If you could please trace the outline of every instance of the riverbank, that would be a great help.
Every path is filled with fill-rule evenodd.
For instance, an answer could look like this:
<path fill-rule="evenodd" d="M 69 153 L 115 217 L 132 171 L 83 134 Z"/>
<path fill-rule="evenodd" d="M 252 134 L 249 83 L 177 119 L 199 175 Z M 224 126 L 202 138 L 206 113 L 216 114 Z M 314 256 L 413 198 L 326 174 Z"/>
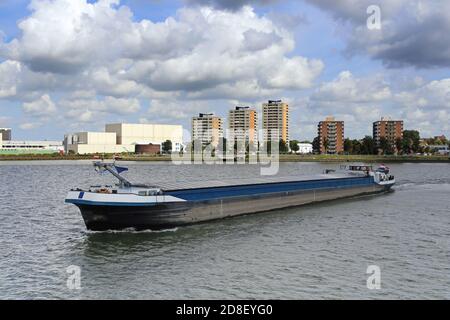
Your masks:
<path fill-rule="evenodd" d="M 431 156 L 415 155 L 407 155 L 403 156 L 387 155 L 386 156 L 380 155 L 311 155 L 280 155 L 280 161 L 285 162 L 352 162 L 375 163 L 390 163 L 413 162 L 423 162 L 430 163 L 434 162 L 441 163 L 450 163 L 450 159 L 449 156 L 439 156 L 435 155 Z"/>
<path fill-rule="evenodd" d="M 447 156 L 439 156 L 435 155 L 431 156 L 415 155 L 399 156 L 389 155 L 385 156 L 371 155 L 295 155 L 288 154 L 284 155 L 280 155 L 280 162 L 353 162 L 376 163 L 399 163 L 403 162 L 446 163 L 450 163 L 450 158 Z M 0 161 L 6 161 L 55 160 L 99 160 L 102 158 L 91 155 L 71 155 L 49 154 L 41 154 L 37 155 L 0 155 Z M 171 161 L 171 157 L 167 155 L 141 156 L 143 155 L 124 155 L 116 160 L 129 161 L 146 161 L 150 162 L 157 161 Z M 104 155 L 103 159 L 108 160 L 112 160 L 114 155 Z"/>

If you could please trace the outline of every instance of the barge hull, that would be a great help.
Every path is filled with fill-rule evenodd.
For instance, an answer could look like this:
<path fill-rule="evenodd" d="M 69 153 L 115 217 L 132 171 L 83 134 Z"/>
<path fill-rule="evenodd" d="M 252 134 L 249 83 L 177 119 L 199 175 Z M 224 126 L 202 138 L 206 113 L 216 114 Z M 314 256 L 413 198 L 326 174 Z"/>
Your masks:
<path fill-rule="evenodd" d="M 294 191 L 226 198 L 195 201 L 158 203 L 152 206 L 110 206 L 77 204 L 81 212 L 88 230 L 96 231 L 117 230 L 132 228 L 136 230 L 155 230 L 168 229 L 180 226 L 243 215 L 251 214 L 333 200 L 380 193 L 389 191 L 390 187 L 374 184 L 364 186 Z"/>

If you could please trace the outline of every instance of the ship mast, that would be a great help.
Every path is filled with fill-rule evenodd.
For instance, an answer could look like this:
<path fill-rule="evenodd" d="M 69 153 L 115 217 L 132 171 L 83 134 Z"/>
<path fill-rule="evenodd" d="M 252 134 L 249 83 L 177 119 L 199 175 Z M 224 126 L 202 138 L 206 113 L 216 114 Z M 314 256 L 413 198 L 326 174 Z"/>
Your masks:
<path fill-rule="evenodd" d="M 102 162 L 98 161 L 100 162 L 94 162 L 94 167 L 100 172 L 105 170 L 109 172 L 115 177 L 119 180 L 120 187 L 131 187 L 132 185 L 133 184 L 123 177 L 115 170 L 112 168 L 115 168 L 115 165 L 113 164 Z"/>

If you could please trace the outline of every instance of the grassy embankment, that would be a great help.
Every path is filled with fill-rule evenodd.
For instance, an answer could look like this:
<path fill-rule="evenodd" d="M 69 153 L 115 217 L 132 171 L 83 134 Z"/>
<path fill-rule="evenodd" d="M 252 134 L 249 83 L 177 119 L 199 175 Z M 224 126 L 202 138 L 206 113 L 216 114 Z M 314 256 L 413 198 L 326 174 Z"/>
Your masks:
<path fill-rule="evenodd" d="M 380 163 L 405 162 L 425 162 L 429 163 L 436 162 L 446 162 L 450 163 L 450 158 L 447 156 L 423 156 L 419 155 L 405 156 L 395 156 L 359 155 L 288 155 L 280 155 L 280 162 L 349 162 Z M 42 154 L 34 155 L 21 154 L 19 155 L 0 155 L 0 161 L 43 160 L 93 160 L 95 159 L 93 155 L 71 155 L 49 154 Z M 151 156 L 130 154 L 128 155 L 121 155 L 120 161 L 169 161 L 171 160 L 170 156 Z M 98 159 L 102 158 L 110 161 L 113 158 L 113 154 L 96 157 Z"/>

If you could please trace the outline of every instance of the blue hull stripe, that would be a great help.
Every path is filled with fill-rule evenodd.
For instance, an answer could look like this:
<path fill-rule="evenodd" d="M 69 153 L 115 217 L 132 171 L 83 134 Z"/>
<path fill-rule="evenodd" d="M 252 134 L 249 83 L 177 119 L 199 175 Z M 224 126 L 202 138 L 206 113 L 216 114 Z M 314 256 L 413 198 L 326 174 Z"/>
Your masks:
<path fill-rule="evenodd" d="M 248 196 L 272 193 L 307 190 L 311 190 L 329 188 L 343 188 L 350 187 L 365 186 L 374 184 L 373 177 L 364 177 L 360 178 L 330 179 L 323 180 L 275 183 L 267 184 L 241 186 L 221 187 L 201 189 L 183 190 L 165 192 L 166 194 L 189 201 L 199 201 L 241 196 Z"/>

